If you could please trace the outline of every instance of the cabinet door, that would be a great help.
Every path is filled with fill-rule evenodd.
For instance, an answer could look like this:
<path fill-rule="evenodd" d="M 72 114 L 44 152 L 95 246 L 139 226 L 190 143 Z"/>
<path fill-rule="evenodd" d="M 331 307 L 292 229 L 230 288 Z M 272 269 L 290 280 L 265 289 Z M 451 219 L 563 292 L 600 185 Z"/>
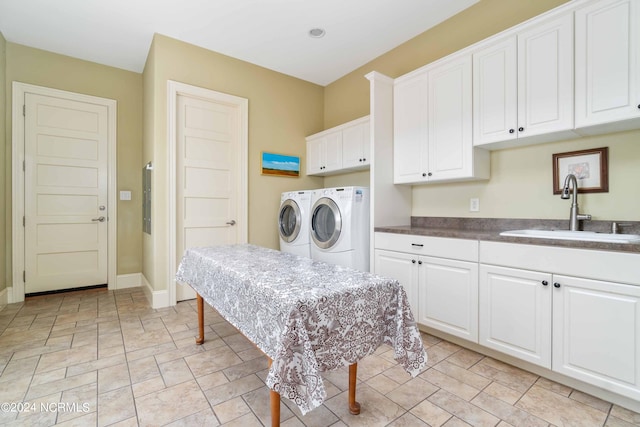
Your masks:
<path fill-rule="evenodd" d="M 517 137 L 517 38 L 513 36 L 473 53 L 473 105 L 474 145 L 478 145 L 514 139 Z"/>
<path fill-rule="evenodd" d="M 405 183 L 413 183 L 421 181 L 427 181 L 428 147 L 427 149 L 428 140 L 427 125 L 428 115 L 427 92 L 428 88 L 426 74 L 421 74 L 396 84 L 394 90 L 394 183 L 398 184 Z"/>
<path fill-rule="evenodd" d="M 480 265 L 479 294 L 479 343 L 485 346 L 541 366 L 551 369 L 551 351 L 552 281 L 551 274 L 486 265 Z"/>
<path fill-rule="evenodd" d="M 573 14 L 568 14 L 557 19 L 535 26 L 528 30 L 518 34 L 518 127 L 517 132 L 519 138 L 572 129 L 574 121 L 573 112 L 574 98 L 573 93 Z"/>
<path fill-rule="evenodd" d="M 640 400 L 640 329 L 640 287 L 555 275 L 553 294 L 553 370 L 636 400 Z"/>
<path fill-rule="evenodd" d="M 575 63 L 576 69 L 576 128 L 640 117 L 640 32 L 638 28 L 640 21 L 640 5 L 637 0 L 604 0 L 589 5 L 575 11 L 576 39 Z"/>
<path fill-rule="evenodd" d="M 317 138 L 319 139 L 307 140 L 307 157 L 306 161 L 307 167 L 307 175 L 321 174 L 323 172 L 323 168 L 325 164 L 325 149 L 324 151 L 325 144 L 323 138 Z"/>
<path fill-rule="evenodd" d="M 333 133 L 329 134 L 324 137 L 325 145 L 325 167 L 324 172 L 336 171 L 342 168 L 342 131 L 338 131 Z"/>
<path fill-rule="evenodd" d="M 319 137 L 307 140 L 307 175 L 322 175 L 332 171 L 336 171 L 342 168 L 342 131 L 336 131 Z"/>
<path fill-rule="evenodd" d="M 356 168 L 370 165 L 369 152 L 370 154 L 369 121 L 343 129 L 342 134 L 342 160 L 343 168 Z"/>
<path fill-rule="evenodd" d="M 429 181 L 457 179 L 471 177 L 473 173 L 472 107 L 472 63 L 470 55 L 465 55 L 454 60 L 430 69 L 428 73 L 428 136 L 429 156 L 428 167 Z"/>
<path fill-rule="evenodd" d="M 421 257 L 419 261 L 419 315 L 418 322 L 442 331 L 477 343 L 478 339 L 478 264 L 474 263 L 441 258 Z"/>
<path fill-rule="evenodd" d="M 405 290 L 414 318 L 418 321 L 418 281 L 417 256 L 406 253 L 375 249 L 375 274 L 392 278 L 398 280 Z"/>

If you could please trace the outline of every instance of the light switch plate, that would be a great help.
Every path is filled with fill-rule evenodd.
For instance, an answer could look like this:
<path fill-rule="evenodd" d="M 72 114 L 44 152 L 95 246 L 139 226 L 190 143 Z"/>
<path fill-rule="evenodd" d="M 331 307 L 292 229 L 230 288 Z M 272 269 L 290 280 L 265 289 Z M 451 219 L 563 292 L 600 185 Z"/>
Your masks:
<path fill-rule="evenodd" d="M 120 191 L 120 200 L 131 200 L 131 191 Z"/>

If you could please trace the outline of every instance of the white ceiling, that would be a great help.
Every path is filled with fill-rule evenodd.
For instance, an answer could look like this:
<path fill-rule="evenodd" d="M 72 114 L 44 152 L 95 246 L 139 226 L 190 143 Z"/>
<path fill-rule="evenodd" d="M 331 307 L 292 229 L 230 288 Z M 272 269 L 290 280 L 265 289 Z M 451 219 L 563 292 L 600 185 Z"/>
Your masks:
<path fill-rule="evenodd" d="M 141 73 L 155 32 L 324 86 L 463 10 L 480 0 L 0 0 L 0 30 L 7 41 Z M 319 39 L 308 37 L 308 31 L 315 27 L 325 28 L 326 35 Z"/>

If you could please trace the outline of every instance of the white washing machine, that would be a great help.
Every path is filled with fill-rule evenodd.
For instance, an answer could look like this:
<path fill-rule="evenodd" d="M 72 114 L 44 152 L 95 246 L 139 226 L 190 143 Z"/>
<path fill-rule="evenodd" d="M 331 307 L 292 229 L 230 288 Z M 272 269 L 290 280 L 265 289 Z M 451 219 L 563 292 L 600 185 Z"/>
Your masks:
<path fill-rule="evenodd" d="M 278 226 L 280 245 L 280 250 L 309 258 L 310 258 L 310 238 L 309 233 L 311 201 L 313 190 L 305 190 L 303 191 L 294 191 L 282 193 L 280 206 L 278 216 Z"/>
<path fill-rule="evenodd" d="M 369 272 L 370 212 L 369 189 L 365 187 L 344 187 L 314 190 L 312 198 L 311 219 L 310 223 L 311 247 L 311 258 L 325 262 L 349 267 L 363 271 Z"/>

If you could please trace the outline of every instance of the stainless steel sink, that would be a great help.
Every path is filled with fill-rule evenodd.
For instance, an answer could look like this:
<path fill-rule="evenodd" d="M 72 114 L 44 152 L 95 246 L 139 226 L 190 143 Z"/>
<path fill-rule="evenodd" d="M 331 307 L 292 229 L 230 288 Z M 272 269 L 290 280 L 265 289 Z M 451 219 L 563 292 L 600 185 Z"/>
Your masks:
<path fill-rule="evenodd" d="M 640 243 L 640 235 L 630 234 L 614 234 L 585 231 L 551 230 L 524 229 L 524 230 L 501 231 L 500 235 L 505 236 L 532 238 L 557 239 L 566 240 L 588 241 L 610 243 L 622 243 L 626 244 L 633 243 Z"/>

